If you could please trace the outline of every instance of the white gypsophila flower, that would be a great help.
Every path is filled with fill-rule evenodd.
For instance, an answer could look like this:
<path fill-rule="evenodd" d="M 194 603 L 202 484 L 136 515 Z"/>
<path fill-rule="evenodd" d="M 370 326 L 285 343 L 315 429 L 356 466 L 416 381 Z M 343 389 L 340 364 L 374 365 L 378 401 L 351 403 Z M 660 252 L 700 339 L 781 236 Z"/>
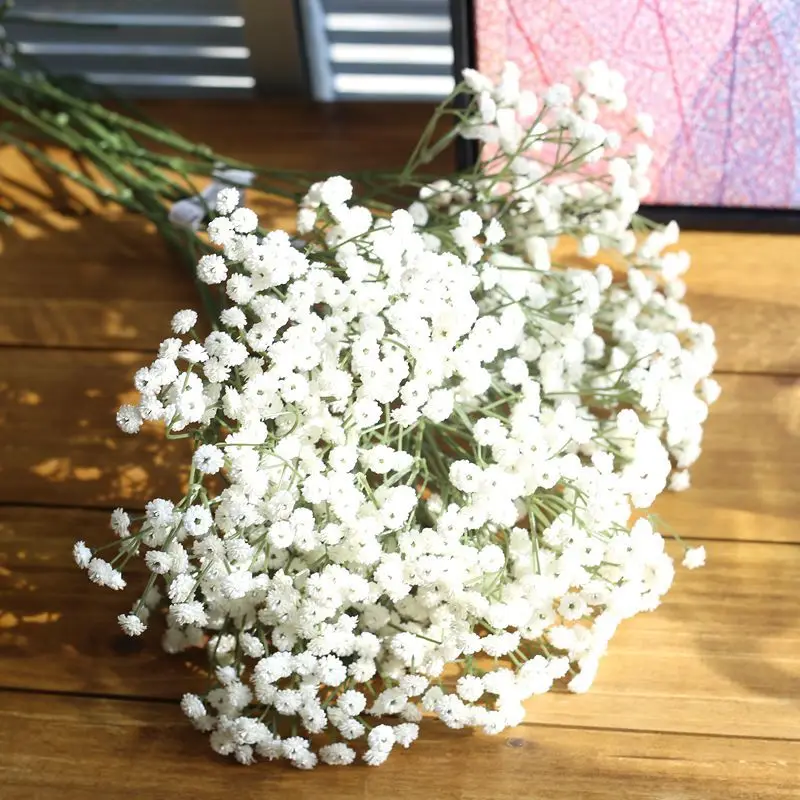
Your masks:
<path fill-rule="evenodd" d="M 492 218 L 486 227 L 485 232 L 486 243 L 490 245 L 495 245 L 500 243 L 505 237 L 505 231 L 500 223 L 496 218 Z"/>
<path fill-rule="evenodd" d="M 217 284 L 223 282 L 227 276 L 227 266 L 225 260 L 217 254 L 210 254 L 204 256 L 199 260 L 197 268 L 197 275 L 199 280 L 204 283 L 211 284 Z"/>
<path fill-rule="evenodd" d="M 319 191 L 321 204 L 331 207 L 337 207 L 347 202 L 352 196 L 352 185 L 349 180 L 340 176 L 333 176 L 322 183 Z"/>
<path fill-rule="evenodd" d="M 704 546 L 686 548 L 682 564 L 689 569 L 695 569 L 704 566 L 706 561 L 706 551 Z"/>
<path fill-rule="evenodd" d="M 250 209 L 243 207 L 234 210 L 230 215 L 230 221 L 235 231 L 240 234 L 251 233 L 257 228 L 258 220 L 257 215 Z"/>
<path fill-rule="evenodd" d="M 117 412 L 116 417 L 117 426 L 125 433 L 130 434 L 135 434 L 140 430 L 143 420 L 139 408 L 132 405 L 127 404 L 121 406 Z"/>
<path fill-rule="evenodd" d="M 675 566 L 649 516 L 632 521 L 634 508 L 646 508 L 666 488 L 688 488 L 689 468 L 700 453 L 703 424 L 720 387 L 710 377 L 716 356 L 712 329 L 694 321 L 682 300 L 689 257 L 676 251 L 677 225 L 657 226 L 639 236 L 632 230 L 652 153 L 640 139 L 649 133 L 647 118 L 625 117 L 624 79 L 601 61 L 536 97 L 521 88 L 519 70 L 509 65 L 497 81 L 466 70 L 460 133 L 482 141 L 487 160 L 458 178 L 433 180 L 407 209 L 373 211 L 353 196 L 353 183 L 338 175 L 312 185 L 298 207 L 298 240 L 280 230 L 261 235 L 255 214 L 221 192 L 220 216 L 208 225 L 209 239 L 220 249 L 199 259 L 199 280 L 219 286 L 225 305 L 204 342 L 184 341 L 186 319 L 133 380 L 142 400 L 120 410 L 121 426 L 135 432 L 143 419 L 162 420 L 169 435 L 189 438 L 194 450 L 184 497 L 150 500 L 142 520 L 114 512 L 118 564 L 141 557 L 152 575 L 146 592 L 119 624 L 134 636 L 160 604 L 167 611 L 163 645 L 170 653 L 204 645 L 210 658 L 212 686 L 203 696 L 185 695 L 181 708 L 217 751 L 245 764 L 280 758 L 303 770 L 322 763 L 378 765 L 417 739 L 423 711 L 454 729 L 473 727 L 493 735 L 524 720 L 524 701 L 565 681 L 571 692 L 587 691 L 620 622 L 657 606 L 673 580 Z M 121 573 L 78 542 L 74 557 L 96 583 L 122 588 Z M 690 548 L 683 565 L 700 566 L 706 553 Z M 611 266 L 591 263 L 599 251 Z"/>
<path fill-rule="evenodd" d="M 215 208 L 217 212 L 222 215 L 228 215 L 235 211 L 239 205 L 241 198 L 239 191 L 233 187 L 223 187 L 217 194 Z"/>
<path fill-rule="evenodd" d="M 110 522 L 110 527 L 118 537 L 125 538 L 129 533 L 131 522 L 130 516 L 121 508 L 117 508 L 112 512 Z"/>
<path fill-rule="evenodd" d="M 177 334 L 184 334 L 190 331 L 196 323 L 197 319 L 197 313 L 191 309 L 186 309 L 177 312 L 172 319 L 171 326 L 173 331 Z"/>
<path fill-rule="evenodd" d="M 222 324 L 231 329 L 244 329 L 247 324 L 247 318 L 243 311 L 239 308 L 236 307 L 232 308 L 227 308 L 222 311 L 220 315 L 220 320 Z"/>
<path fill-rule="evenodd" d="M 684 491 L 690 488 L 690 477 L 688 471 L 684 470 L 680 470 L 673 473 L 670 478 L 669 483 L 669 489 L 672 491 Z"/>
<path fill-rule="evenodd" d="M 76 563 L 82 570 L 88 568 L 93 556 L 91 549 L 82 541 L 77 541 L 73 547 L 73 556 Z"/>
<path fill-rule="evenodd" d="M 193 465 L 203 474 L 216 474 L 224 466 L 224 454 L 219 448 L 212 444 L 206 444 L 198 447 L 192 458 Z"/>
<path fill-rule="evenodd" d="M 181 707 L 185 715 L 191 719 L 195 720 L 206 716 L 207 712 L 202 700 L 196 694 L 186 693 L 181 700 Z"/>
<path fill-rule="evenodd" d="M 88 573 L 91 580 L 100 585 L 116 590 L 120 590 L 124 588 L 126 584 L 120 572 L 112 567 L 109 563 L 102 559 L 93 556 L 88 564 Z"/>
<path fill-rule="evenodd" d="M 146 629 L 146 625 L 138 615 L 132 613 L 130 614 L 122 614 L 118 616 L 118 621 L 123 632 L 131 636 L 140 636 Z"/>

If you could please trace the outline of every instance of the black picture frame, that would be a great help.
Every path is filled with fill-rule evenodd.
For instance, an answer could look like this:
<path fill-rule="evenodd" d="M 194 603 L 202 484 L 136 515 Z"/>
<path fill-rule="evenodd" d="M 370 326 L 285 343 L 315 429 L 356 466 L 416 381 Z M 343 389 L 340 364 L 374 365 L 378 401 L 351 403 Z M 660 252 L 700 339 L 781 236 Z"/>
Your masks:
<path fill-rule="evenodd" d="M 665 223 L 673 219 L 683 228 L 693 230 L 732 231 L 774 233 L 800 233 L 800 209 L 775 209 L 747 207 L 664 205 L 644 204 L 641 208 L 641 214 L 655 221 Z M 450 10 L 452 22 L 452 42 L 454 53 L 454 73 L 457 83 L 464 68 L 475 67 L 477 63 L 476 31 L 473 0 L 450 0 Z M 456 155 L 458 169 L 467 168 L 475 164 L 479 154 L 479 145 L 476 141 L 458 140 Z"/>

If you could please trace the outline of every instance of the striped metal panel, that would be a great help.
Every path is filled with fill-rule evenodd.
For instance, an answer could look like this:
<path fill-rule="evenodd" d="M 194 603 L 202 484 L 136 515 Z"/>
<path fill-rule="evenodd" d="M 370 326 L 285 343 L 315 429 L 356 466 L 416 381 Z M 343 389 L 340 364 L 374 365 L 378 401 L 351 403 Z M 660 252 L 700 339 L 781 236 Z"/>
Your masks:
<path fill-rule="evenodd" d="M 21 53 L 35 56 L 48 69 L 58 74 L 78 74 L 131 96 L 251 96 L 255 85 L 244 29 L 245 21 L 239 0 L 17 0 L 6 24 L 10 38 L 18 43 Z"/>
<path fill-rule="evenodd" d="M 448 0 L 300 0 L 313 90 L 316 98 L 327 101 L 369 99 L 424 100 L 442 99 L 453 87 L 453 50 L 451 42 L 451 22 Z"/>

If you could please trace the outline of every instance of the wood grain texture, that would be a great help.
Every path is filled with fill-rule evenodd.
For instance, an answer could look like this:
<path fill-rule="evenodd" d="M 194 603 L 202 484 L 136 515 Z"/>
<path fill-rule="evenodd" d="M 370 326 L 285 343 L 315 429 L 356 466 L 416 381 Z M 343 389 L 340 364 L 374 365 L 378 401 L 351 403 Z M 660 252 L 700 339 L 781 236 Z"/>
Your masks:
<path fill-rule="evenodd" d="M 118 404 L 136 399 L 131 380 L 136 369 L 152 360 L 150 356 L 122 351 L 76 351 L 5 348 L 0 353 L 0 421 L 4 435 L 0 447 L 3 457 L 0 461 L 0 501 L 86 506 L 142 505 L 149 498 L 160 494 L 173 495 L 178 491 L 183 459 L 178 454 L 186 451 L 185 442 L 166 442 L 161 427 L 149 424 L 136 436 L 127 436 L 116 429 L 113 413 Z"/>
<path fill-rule="evenodd" d="M 0 230 L 0 268 L 4 289 L 0 301 L 0 344 L 60 347 L 155 349 L 167 334 L 170 316 L 181 307 L 200 307 L 187 267 L 165 247 L 153 226 L 128 215 L 76 217 L 52 212 L 34 217 L 19 217 L 12 228 Z M 688 297 L 695 318 L 713 323 L 717 331 L 721 371 L 792 373 L 800 372 L 800 239 L 737 235 L 723 248 L 714 234 L 689 232 L 685 244 L 696 257 L 688 276 L 690 291 Z M 286 208 L 267 201 L 259 206 L 272 225 L 292 227 L 293 220 Z M 740 271 L 731 266 L 732 253 L 748 265 Z M 758 255 L 765 249 L 769 257 L 760 264 Z"/>
<path fill-rule="evenodd" d="M 567 719 L 574 725 L 711 734 L 736 734 L 800 739 L 800 627 L 795 618 L 794 586 L 800 585 L 800 548 L 789 545 L 707 541 L 709 565 L 695 573 L 679 569 L 676 584 L 659 610 L 623 623 L 611 646 L 592 691 L 586 695 L 554 694 L 534 698 L 528 705 L 528 720 L 557 724 Z M 144 579 L 141 567 L 133 573 L 130 590 L 118 593 L 96 587 L 70 562 L 70 545 L 79 537 L 96 546 L 109 540 L 108 517 L 103 512 L 0 507 L 0 686 L 134 697 L 178 698 L 184 691 L 204 689 L 203 655 L 171 656 L 158 652 L 158 624 L 141 639 L 124 638 L 116 628 L 115 615 L 127 611 Z"/>
<path fill-rule="evenodd" d="M 116 615 L 127 612 L 145 584 L 145 569 L 137 562 L 126 575 L 129 585 L 125 592 L 105 591 L 91 584 L 72 562 L 71 549 L 75 539 L 84 539 L 95 547 L 109 541 L 108 513 L 97 511 L 0 507 L 0 687 L 26 688 L 131 697 L 177 698 L 190 688 L 202 691 L 206 685 L 203 655 L 199 651 L 186 658 L 168 656 L 159 645 L 160 629 L 156 624 L 143 637 L 135 639 L 123 635 L 116 623 Z"/>
<path fill-rule="evenodd" d="M 199 302 L 187 268 L 166 247 L 151 224 L 133 217 L 76 217 L 52 212 L 34 217 L 17 217 L 12 227 L 0 230 L 0 271 L 4 288 L 0 298 L 0 344 L 57 347 L 155 349 L 168 334 L 170 317 L 179 308 L 196 306 Z"/>
<path fill-rule="evenodd" d="M 177 443 L 164 441 L 159 427 L 148 424 L 138 436 L 125 436 L 115 426 L 114 413 L 119 404 L 133 399 L 132 375 L 139 366 L 152 360 L 148 354 L 119 351 L 74 351 L 15 348 L 0 348 L 0 454 L 0 501 L 65 505 L 112 507 L 118 505 L 138 507 L 155 495 L 174 495 L 178 488 L 185 450 Z M 747 539 L 765 541 L 800 541 L 800 529 L 795 523 L 800 514 L 796 475 L 800 469 L 800 379 L 779 376 L 721 375 L 723 394 L 709 416 L 703 454 L 693 473 L 694 488 L 688 493 L 661 497 L 655 509 L 683 534 L 691 537 Z"/>
<path fill-rule="evenodd" d="M 16 344 L 153 349 L 164 336 L 170 316 L 178 307 L 197 303 L 183 266 L 175 263 L 151 228 L 107 203 L 101 203 L 87 191 L 44 172 L 9 147 L 0 147 L 0 196 L 5 198 L 3 206 L 21 213 L 14 229 L 0 231 L 0 263 L 5 291 L 0 299 L 0 344 Z M 336 171 L 400 167 L 411 150 L 432 107 L 425 104 L 362 104 L 323 106 L 300 104 L 152 103 L 146 106 L 151 115 L 194 139 L 201 130 L 212 147 L 233 156 L 281 169 Z M 688 275 L 689 299 L 695 317 L 715 325 L 719 339 L 719 370 L 795 374 L 800 372 L 800 239 L 791 236 L 686 232 L 680 244 L 693 255 L 693 266 Z M 251 193 L 250 200 L 268 225 L 292 225 L 287 207 Z M 73 157 L 53 148 L 52 157 L 77 167 Z M 448 170 L 452 157 L 444 155 L 440 165 Z M 35 270 L 39 281 L 28 281 L 29 270 Z M 99 212 L 101 216 L 84 217 L 87 211 Z M 32 220 L 25 212 L 37 212 Z"/>
<path fill-rule="evenodd" d="M 181 717 L 173 699 L 204 684 L 202 653 L 174 657 L 159 651 L 157 626 L 138 641 L 118 634 L 113 618 L 128 608 L 145 574 L 135 568 L 129 592 L 117 593 L 95 587 L 73 566 L 70 549 L 76 537 L 98 545 L 110 537 L 104 506 L 140 507 L 148 497 L 177 492 L 185 453 L 154 428 L 126 437 L 114 427 L 113 410 L 131 397 L 131 377 L 165 335 L 171 313 L 196 301 L 190 278 L 148 225 L 35 168 L 11 149 L 0 146 L 0 205 L 19 214 L 14 229 L 0 231 L 0 639 L 0 796 L 2 800 L 169 797 L 196 798 L 285 796 L 347 798 L 399 797 L 486 800 L 546 797 L 550 800 L 790 800 L 800 792 L 800 634 L 796 588 L 800 583 L 800 483 L 800 237 L 687 232 L 681 244 L 693 254 L 688 298 L 695 316 L 717 327 L 721 371 L 722 396 L 709 417 L 704 454 L 693 471 L 693 490 L 659 499 L 656 510 L 682 534 L 707 545 L 709 566 L 696 572 L 679 571 L 673 590 L 659 610 L 623 623 L 588 695 L 554 693 L 531 701 L 526 724 L 495 739 L 426 725 L 423 741 L 382 768 L 300 773 L 272 763 L 246 770 L 219 759 Z M 149 103 L 149 112 L 196 139 L 199 130 L 218 151 L 280 168 L 331 171 L 401 165 L 430 109 L 425 106 L 184 103 Z M 255 197 L 253 202 L 272 224 L 291 224 L 286 207 Z"/>
<path fill-rule="evenodd" d="M 800 776 L 800 743 L 740 738 L 722 738 L 526 725 L 496 737 L 444 730 L 436 725 L 425 726 L 421 740 L 408 751 L 395 753 L 383 767 L 322 768 L 309 774 L 275 763 L 248 768 L 228 763 L 208 752 L 206 738 L 187 727 L 175 707 L 154 704 L 25 695 L 0 693 L 0 777 L 4 800 L 59 796 L 63 800 L 83 800 L 87 797 L 122 798 L 162 797 L 218 800 L 233 791 L 242 800 L 272 796 L 305 799 L 328 797 L 344 800 L 394 797 L 445 800 L 510 800 L 545 797 L 554 800 L 746 800 L 791 800 Z"/>
<path fill-rule="evenodd" d="M 718 369 L 727 371 L 780 373 L 794 375 L 800 373 L 800 236 L 727 232 L 723 233 L 688 231 L 682 233 L 680 246 L 692 255 L 692 266 L 686 276 L 689 289 L 687 299 L 695 317 L 713 325 L 717 332 L 719 355 Z"/>
<path fill-rule="evenodd" d="M 0 268 L 4 289 L 0 301 L 0 344 L 60 347 L 155 349 L 168 332 L 169 319 L 178 308 L 200 306 L 187 267 L 165 247 L 153 226 L 129 215 L 73 216 L 53 212 L 18 218 L 13 227 L 0 230 Z M 694 254 L 694 265 L 688 274 L 689 300 L 695 318 L 711 323 L 717 329 L 720 371 L 790 374 L 800 373 L 800 238 L 728 234 L 723 247 L 717 234 L 691 232 L 685 234 L 685 247 Z M 293 226 L 293 218 L 285 207 L 266 201 L 254 203 L 271 226 Z"/>
<path fill-rule="evenodd" d="M 221 155 L 278 170 L 325 172 L 352 170 L 396 170 L 404 165 L 434 107 L 424 103 L 373 103 L 315 104 L 289 101 L 264 104 L 233 101 L 154 101 L 141 106 L 152 118 L 199 143 L 204 142 Z M 48 211 L 117 213 L 115 206 L 99 199 L 89 190 L 43 169 L 11 146 L 0 144 L 0 196 L 3 208 L 14 213 Z M 46 147 L 47 153 L 53 160 L 78 172 L 87 169 L 70 154 L 57 147 Z M 444 173 L 454 167 L 454 154 L 447 154 L 438 163 Z M 88 169 L 91 179 L 98 177 Z"/>
<path fill-rule="evenodd" d="M 683 535 L 761 541 L 800 541 L 800 496 L 798 476 L 800 469 L 800 378 L 791 376 L 764 376 L 732 374 L 716 376 L 723 388 L 721 398 L 711 408 L 704 432 L 703 453 L 692 469 L 692 489 L 680 494 L 666 493 L 657 500 L 654 509 Z"/>

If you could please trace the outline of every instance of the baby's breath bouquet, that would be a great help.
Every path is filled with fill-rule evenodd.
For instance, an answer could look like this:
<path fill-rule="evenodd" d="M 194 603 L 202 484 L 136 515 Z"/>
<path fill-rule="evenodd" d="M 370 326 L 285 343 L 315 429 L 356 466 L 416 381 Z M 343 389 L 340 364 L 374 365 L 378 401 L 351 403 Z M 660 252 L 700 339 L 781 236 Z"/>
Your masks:
<path fill-rule="evenodd" d="M 77 542 L 74 557 L 95 583 L 122 590 L 126 564 L 141 557 L 151 573 L 146 589 L 119 623 L 133 637 L 163 620 L 166 650 L 207 649 L 210 685 L 205 695 L 185 694 L 181 707 L 215 750 L 245 762 L 284 758 L 294 765 L 384 763 L 394 746 L 410 747 L 425 713 L 453 728 L 475 727 L 492 734 L 523 721 L 526 700 L 561 683 L 577 693 L 588 689 L 616 627 L 626 618 L 657 607 L 675 572 L 653 518 L 642 513 L 665 488 L 687 488 L 688 468 L 699 455 L 703 421 L 719 390 L 710 375 L 715 359 L 714 336 L 682 303 L 687 254 L 663 250 L 678 241 L 677 225 L 653 226 L 635 215 L 647 190 L 649 117 L 639 115 L 635 129 L 619 129 L 625 102 L 622 77 L 599 62 L 576 74 L 575 86 L 554 85 L 540 97 L 520 90 L 518 70 L 509 64 L 497 83 L 471 69 L 435 118 L 452 116 L 452 128 L 430 125 L 398 184 L 413 184 L 417 168 L 457 135 L 482 140 L 481 159 L 453 178 L 426 181 L 411 204 L 396 209 L 358 199 L 352 181 L 338 175 L 312 184 L 297 208 L 297 233 L 263 230 L 234 187 L 216 191 L 216 216 L 206 227 L 213 249 L 197 259 L 197 279 L 226 298 L 209 336 L 198 335 L 194 310 L 178 311 L 155 360 L 134 376 L 141 401 L 119 408 L 118 424 L 128 434 L 154 422 L 193 445 L 188 485 L 181 499 L 153 498 L 140 516 L 118 509 L 111 518 L 116 541 L 95 550 Z M 701 566 L 704 550 L 690 548 L 683 564 Z"/>

